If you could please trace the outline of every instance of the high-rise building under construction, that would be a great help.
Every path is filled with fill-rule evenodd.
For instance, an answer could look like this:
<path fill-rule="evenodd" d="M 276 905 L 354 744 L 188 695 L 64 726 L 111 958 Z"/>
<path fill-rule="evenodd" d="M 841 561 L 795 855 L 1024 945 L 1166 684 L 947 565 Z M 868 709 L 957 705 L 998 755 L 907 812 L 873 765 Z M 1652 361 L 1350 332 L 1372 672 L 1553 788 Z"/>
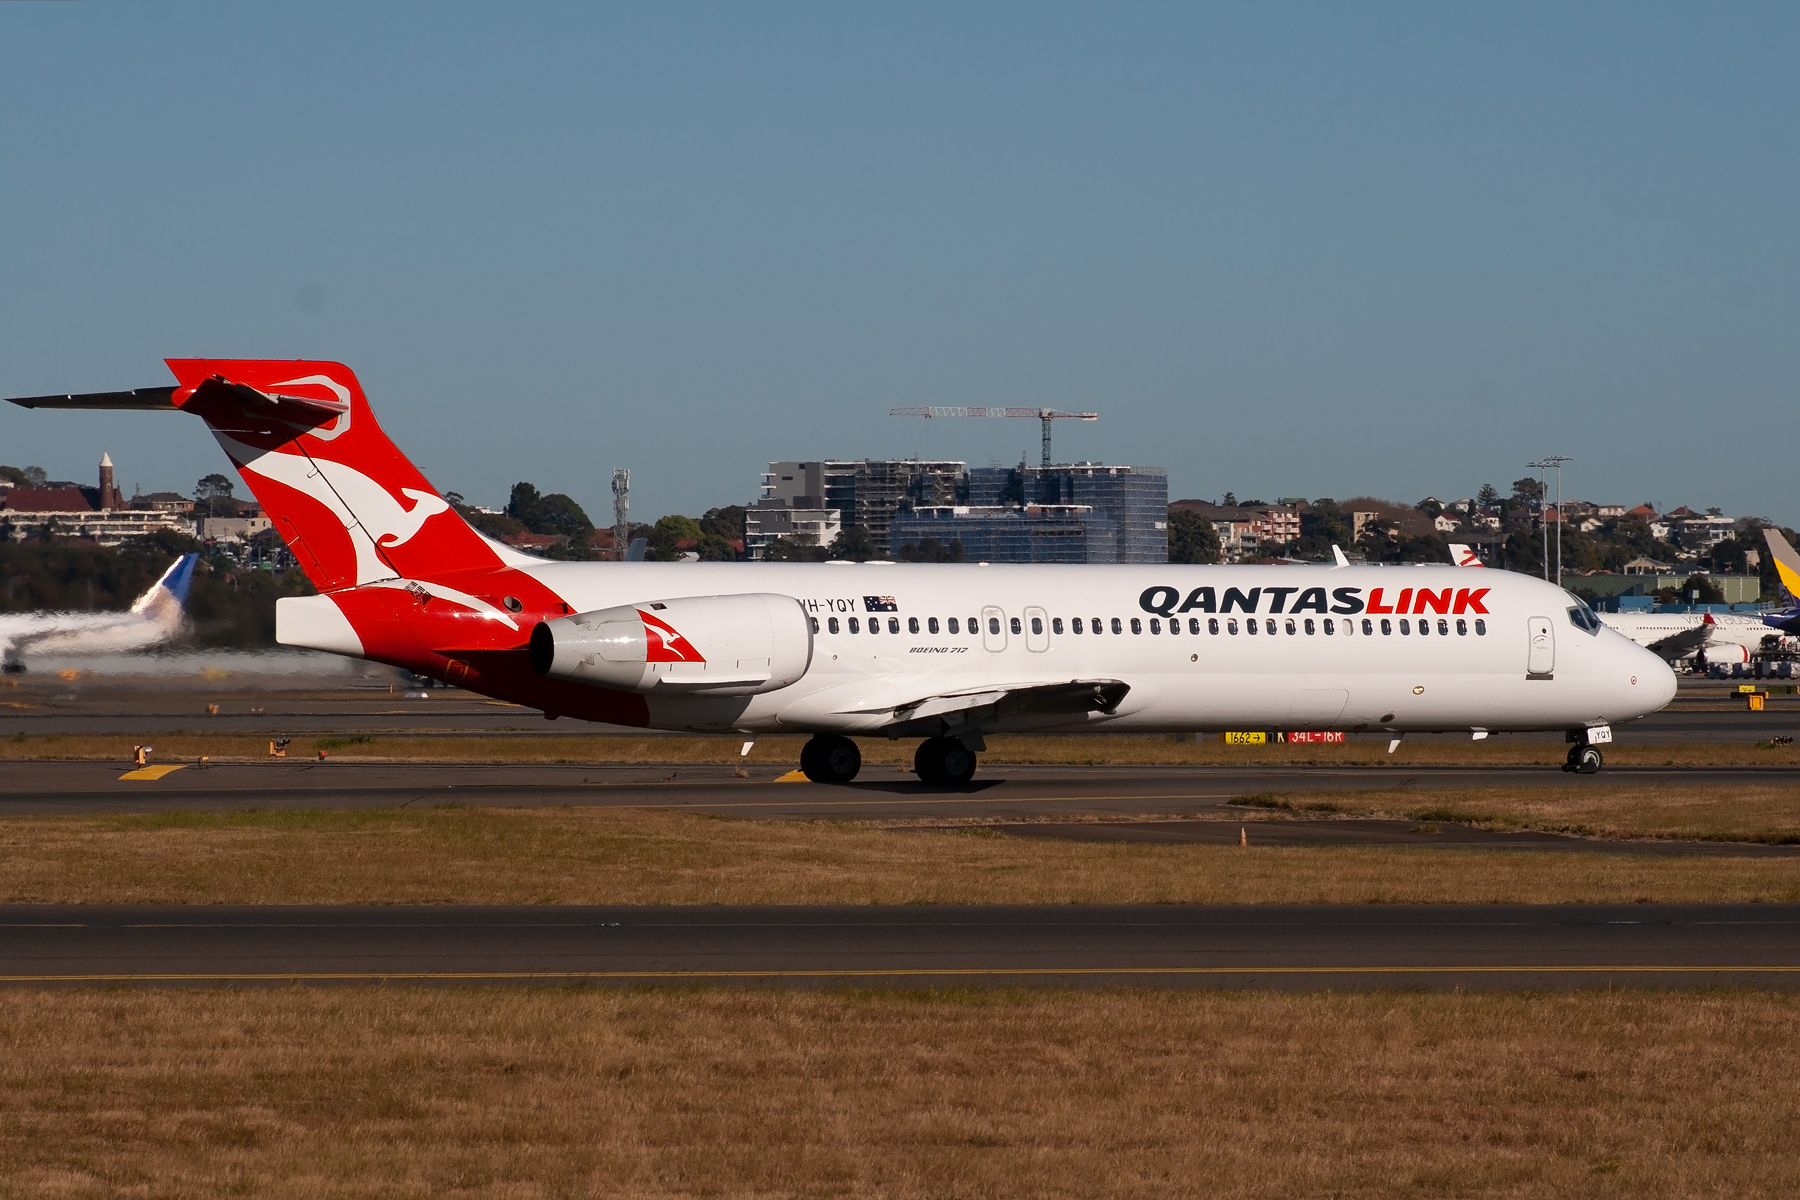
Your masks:
<path fill-rule="evenodd" d="M 930 538 L 945 546 L 957 540 L 969 561 L 1016 562 L 1166 562 L 1167 475 L 1164 469 L 1086 463 L 1040 466 L 970 468 L 961 461 L 904 459 L 772 462 L 764 478 L 763 497 L 746 510 L 746 543 L 755 558 L 776 536 L 824 546 L 842 529 L 866 528 L 871 541 L 897 556 L 903 546 Z"/>

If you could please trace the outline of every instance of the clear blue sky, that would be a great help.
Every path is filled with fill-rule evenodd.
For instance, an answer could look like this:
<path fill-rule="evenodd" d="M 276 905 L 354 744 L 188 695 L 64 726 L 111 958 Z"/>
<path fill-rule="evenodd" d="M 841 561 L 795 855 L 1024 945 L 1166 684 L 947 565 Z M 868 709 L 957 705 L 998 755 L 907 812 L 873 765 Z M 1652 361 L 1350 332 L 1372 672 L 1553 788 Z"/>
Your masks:
<path fill-rule="evenodd" d="M 0 11 L 0 395 L 163 384 L 167 355 L 337 358 L 357 369 L 386 427 L 439 487 L 498 504 L 517 478 L 573 495 L 604 521 L 610 468 L 632 467 L 637 518 L 752 499 L 767 459 L 921 454 L 984 461 L 1037 452 L 1035 422 L 905 421 L 884 415 L 896 404 L 1043 404 L 1101 410 L 1099 425 L 1059 426 L 1059 456 L 1167 465 L 1174 496 L 1462 496 L 1548 452 L 1571 454 L 1569 492 L 1589 499 L 1713 505 L 1796 524 L 1800 8 L 1790 4 L 854 5 L 12 4 Z M 0 460 L 83 480 L 110 449 L 125 487 L 185 489 L 224 460 L 197 422 L 170 416 L 40 414 L 0 405 Z"/>

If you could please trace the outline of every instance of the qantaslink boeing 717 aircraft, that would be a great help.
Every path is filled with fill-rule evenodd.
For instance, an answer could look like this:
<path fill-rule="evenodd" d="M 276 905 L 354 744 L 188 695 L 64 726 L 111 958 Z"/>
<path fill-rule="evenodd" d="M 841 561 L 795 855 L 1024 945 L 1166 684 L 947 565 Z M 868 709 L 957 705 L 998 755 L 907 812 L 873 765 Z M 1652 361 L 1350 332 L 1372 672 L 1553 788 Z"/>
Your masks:
<path fill-rule="evenodd" d="M 922 739 L 914 763 L 923 781 L 948 785 L 969 780 L 988 732 L 1176 732 L 1266 728 L 1408 732 L 1566 731 L 1570 770 L 1598 771 L 1614 725 L 1661 709 L 1675 693 L 1675 677 L 1662 659 L 1610 630 L 1570 593 L 1527 575 L 1436 567 L 1092 565 L 686 564 L 549 562 L 488 540 L 467 524 L 381 431 L 351 370 L 333 362 L 171 359 L 176 387 L 14 400 L 28 407 L 177 409 L 203 418 L 321 594 L 277 602 L 279 642 L 384 662 L 557 716 L 676 731 L 809 734 L 800 767 L 813 781 L 845 783 L 857 775 L 861 755 L 849 735 Z"/>

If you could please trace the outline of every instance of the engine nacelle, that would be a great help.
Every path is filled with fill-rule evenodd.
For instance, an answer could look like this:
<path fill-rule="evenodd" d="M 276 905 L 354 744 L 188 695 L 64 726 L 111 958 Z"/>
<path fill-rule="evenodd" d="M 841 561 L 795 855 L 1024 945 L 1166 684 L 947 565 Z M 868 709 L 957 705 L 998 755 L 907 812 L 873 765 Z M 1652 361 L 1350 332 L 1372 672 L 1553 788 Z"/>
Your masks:
<path fill-rule="evenodd" d="M 1748 662 L 1750 658 L 1750 651 L 1745 645 L 1732 642 L 1711 642 L 1702 647 L 1698 653 L 1703 654 L 1708 665 L 1721 664 L 1727 665 Z"/>
<path fill-rule="evenodd" d="M 812 623 L 794 597 L 758 593 L 666 599 L 582 613 L 538 623 L 529 639 L 532 667 L 545 677 L 640 693 L 727 696 L 760 694 L 786 687 L 800 679 L 809 667 L 813 646 Z"/>

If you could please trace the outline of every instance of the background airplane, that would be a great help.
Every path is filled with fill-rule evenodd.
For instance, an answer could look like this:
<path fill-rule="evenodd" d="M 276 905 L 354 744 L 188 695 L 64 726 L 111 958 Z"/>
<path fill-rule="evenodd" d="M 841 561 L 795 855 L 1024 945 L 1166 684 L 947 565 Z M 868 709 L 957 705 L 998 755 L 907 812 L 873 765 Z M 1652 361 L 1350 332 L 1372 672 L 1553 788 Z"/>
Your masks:
<path fill-rule="evenodd" d="M 1783 632 L 1800 633 L 1800 610 L 1783 614 L 1792 625 L 1778 625 L 1764 614 L 1662 613 L 1596 613 L 1601 622 L 1657 654 L 1671 664 L 1685 662 L 1703 666 L 1748 662 L 1752 653 L 1763 648 L 1763 640 L 1771 634 L 1771 624 Z M 1469 545 L 1450 544 L 1451 563 L 1459 567 L 1486 568 Z M 1793 564 L 1796 585 L 1800 587 L 1800 556 L 1780 541 Z M 1768 529 L 1772 550 L 1780 535 Z"/>
<path fill-rule="evenodd" d="M 175 636 L 181 629 L 185 613 L 185 605 L 198 554 L 183 555 L 128 610 L 108 612 L 43 611 L 26 613 L 0 614 L 0 662 L 8 673 L 24 671 L 22 656 L 27 647 L 35 654 L 85 654 L 118 653 L 150 648 Z"/>

